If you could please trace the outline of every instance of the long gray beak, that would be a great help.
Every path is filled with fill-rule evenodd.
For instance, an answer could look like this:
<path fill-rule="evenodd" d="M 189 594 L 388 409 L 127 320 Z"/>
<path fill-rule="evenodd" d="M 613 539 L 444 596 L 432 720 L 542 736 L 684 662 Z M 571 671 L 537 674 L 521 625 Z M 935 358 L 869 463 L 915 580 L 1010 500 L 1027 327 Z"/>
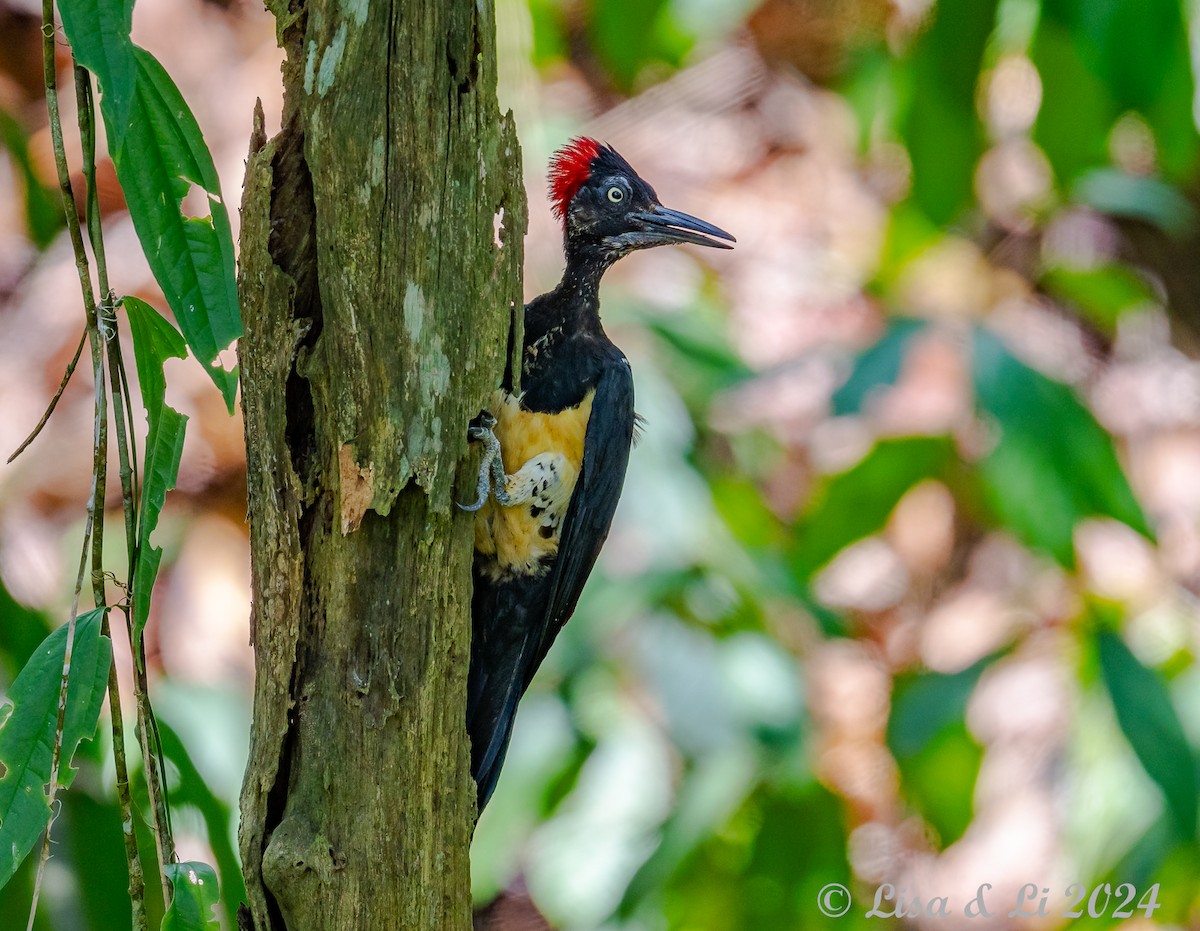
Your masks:
<path fill-rule="evenodd" d="M 629 214 L 630 219 L 644 224 L 639 245 L 646 246 L 679 243 L 688 243 L 723 249 L 732 249 L 735 237 L 714 225 L 682 212 L 656 205 L 646 211 Z"/>

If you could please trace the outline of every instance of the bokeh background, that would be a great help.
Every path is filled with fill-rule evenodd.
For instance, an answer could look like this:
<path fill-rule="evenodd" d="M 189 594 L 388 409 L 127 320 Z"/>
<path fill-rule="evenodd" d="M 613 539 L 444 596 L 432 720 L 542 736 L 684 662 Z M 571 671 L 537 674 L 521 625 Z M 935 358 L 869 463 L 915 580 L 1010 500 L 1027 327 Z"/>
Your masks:
<path fill-rule="evenodd" d="M 615 144 L 672 206 L 704 217 L 738 236 L 737 250 L 664 249 L 626 259 L 605 279 L 604 323 L 632 361 L 644 431 L 600 568 L 523 704 L 504 777 L 474 839 L 474 889 L 489 927 L 725 931 L 871 926 L 1064 928 L 1071 884 L 1110 886 L 1076 922 L 1105 928 L 1132 885 L 1126 928 L 1200 928 L 1196 747 L 1200 747 L 1200 269 L 1199 2 L 1171 0 L 498 0 L 501 104 L 517 115 L 530 202 L 526 296 L 551 288 L 560 270 L 559 233 L 543 196 L 545 162 L 555 147 L 581 130 Z M 179 480 L 157 534 L 167 551 L 148 631 L 155 701 L 164 724 L 181 854 L 215 861 L 236 898 L 235 806 L 247 745 L 252 669 L 242 430 L 193 361 L 168 364 L 169 403 L 191 417 Z M 77 283 L 57 210 L 40 72 L 40 3 L 0 1 L 0 453 L 14 449 L 40 416 L 83 329 Z M 83 369 L 38 442 L 0 475 L 0 690 L 68 608 L 90 474 L 91 390 Z M 278 127 L 280 58 L 271 18 L 251 0 L 138 0 L 133 35 L 169 68 L 213 147 L 227 201 L 238 199 L 255 97 Z M 104 736 L 98 738 L 64 803 L 38 927 L 55 931 L 128 928 L 123 857 Z M 107 161 L 99 172 L 114 288 L 159 302 Z M 925 902 L 943 895 L 956 918 L 866 919 L 875 889 L 886 881 Z M 0 928 L 23 928 L 32 880 L 29 864 L 0 895 Z M 828 882 L 845 883 L 856 902 L 844 918 L 822 917 L 817 893 Z M 1047 917 L 1007 918 L 1026 882 L 1048 891 Z M 994 919 L 964 919 L 962 907 L 988 882 Z M 120 502 L 110 486 L 110 521 L 120 526 Z"/>

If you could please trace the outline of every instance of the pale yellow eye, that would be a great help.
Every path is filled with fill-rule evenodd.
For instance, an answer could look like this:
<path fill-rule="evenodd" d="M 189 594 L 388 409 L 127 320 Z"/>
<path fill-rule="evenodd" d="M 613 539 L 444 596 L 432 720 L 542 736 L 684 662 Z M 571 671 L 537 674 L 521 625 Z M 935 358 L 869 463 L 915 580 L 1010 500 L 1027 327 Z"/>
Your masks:
<path fill-rule="evenodd" d="M 610 202 L 615 203 L 619 203 L 623 201 L 624 197 L 624 192 L 618 186 L 613 186 L 608 189 L 607 196 Z"/>

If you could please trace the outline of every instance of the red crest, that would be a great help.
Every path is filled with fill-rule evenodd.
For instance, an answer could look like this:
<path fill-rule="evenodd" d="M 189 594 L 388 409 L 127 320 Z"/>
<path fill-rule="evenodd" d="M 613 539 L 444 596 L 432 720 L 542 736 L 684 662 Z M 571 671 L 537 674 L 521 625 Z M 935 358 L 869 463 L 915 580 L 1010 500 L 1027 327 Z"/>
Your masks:
<path fill-rule="evenodd" d="M 571 200 L 591 174 L 591 161 L 600 154 L 601 146 L 596 140 L 586 137 L 578 137 L 570 141 L 556 152 L 550 160 L 548 173 L 549 193 L 555 217 L 561 221 L 565 219 L 568 206 Z"/>

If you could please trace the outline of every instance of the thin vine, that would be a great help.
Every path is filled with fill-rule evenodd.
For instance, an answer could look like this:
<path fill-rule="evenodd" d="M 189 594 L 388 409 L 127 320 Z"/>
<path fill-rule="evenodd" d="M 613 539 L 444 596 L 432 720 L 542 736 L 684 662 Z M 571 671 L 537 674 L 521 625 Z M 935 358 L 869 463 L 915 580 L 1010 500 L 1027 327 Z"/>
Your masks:
<path fill-rule="evenodd" d="M 73 643 L 79 603 L 90 555 L 92 595 L 97 608 L 107 603 L 103 557 L 104 504 L 107 479 L 108 433 L 108 406 L 105 386 L 106 352 L 113 363 L 114 409 L 117 429 L 130 570 L 133 566 L 136 520 L 133 474 L 130 465 L 130 423 L 123 415 L 131 410 L 110 303 L 97 301 L 92 288 L 90 264 L 81 229 L 65 149 L 57 84 L 54 9 L 53 0 L 42 0 L 43 73 L 51 136 L 65 219 L 75 259 L 85 313 L 85 337 L 90 345 L 95 390 L 94 411 L 93 478 L 87 508 L 87 519 L 68 626 L 50 782 L 48 789 L 51 814 L 47 822 L 27 925 L 32 930 L 50 850 Z M 115 663 L 109 663 L 108 688 L 118 802 L 122 818 L 134 931 L 147 929 L 144 878 L 135 830 L 118 678 Z M 107 273 L 95 180 L 95 138 L 89 73 L 78 65 L 74 67 L 81 137 L 84 144 L 84 175 L 87 188 L 87 224 L 103 295 L 108 293 Z M 47 411 L 28 439 L 13 453 L 13 459 L 33 441 L 50 417 L 77 364 L 83 347 L 83 339 Z M 102 620 L 102 635 L 111 636 L 107 612 Z M 164 878 L 164 894 L 169 901 L 170 888 Z"/>

